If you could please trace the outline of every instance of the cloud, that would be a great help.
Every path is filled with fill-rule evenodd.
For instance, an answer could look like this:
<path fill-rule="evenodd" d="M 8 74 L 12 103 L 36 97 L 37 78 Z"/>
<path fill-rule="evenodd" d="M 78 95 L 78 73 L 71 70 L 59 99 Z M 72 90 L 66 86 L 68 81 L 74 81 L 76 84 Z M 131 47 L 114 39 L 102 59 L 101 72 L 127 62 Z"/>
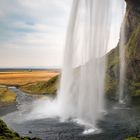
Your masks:
<path fill-rule="evenodd" d="M 48 66 L 61 65 L 63 49 L 64 47 L 66 30 L 68 23 L 68 21 L 72 0 L 0 0 L 0 67 L 9 66 L 33 66 L 37 65 Z M 119 33 L 115 31 L 116 27 L 119 31 L 120 23 L 120 17 L 116 18 L 116 15 L 119 15 L 118 11 L 115 7 L 113 11 L 113 17 L 114 22 L 112 28 L 112 38 L 110 41 L 110 46 L 109 51 L 112 46 L 115 47 L 118 41 Z M 116 5 L 114 2 L 114 8 Z M 122 7 L 118 8 L 119 9 Z"/>
<path fill-rule="evenodd" d="M 0 60 L 6 63 L 0 63 L 0 66 L 15 66 L 15 65 L 19 66 L 20 63 L 17 61 L 26 62 L 27 65 L 39 65 L 38 61 L 41 65 L 47 65 L 45 66 L 54 65 L 61 65 L 62 52 L 65 40 L 65 34 L 68 21 L 68 18 L 72 0 L 23 0 L 0 0 L 0 55 Z M 44 63 L 41 61 L 45 59 L 50 61 Z M 38 60 L 34 56 L 38 55 Z M 27 58 L 31 60 L 27 62 Z M 28 54 L 30 54 L 29 56 L 25 56 Z"/>

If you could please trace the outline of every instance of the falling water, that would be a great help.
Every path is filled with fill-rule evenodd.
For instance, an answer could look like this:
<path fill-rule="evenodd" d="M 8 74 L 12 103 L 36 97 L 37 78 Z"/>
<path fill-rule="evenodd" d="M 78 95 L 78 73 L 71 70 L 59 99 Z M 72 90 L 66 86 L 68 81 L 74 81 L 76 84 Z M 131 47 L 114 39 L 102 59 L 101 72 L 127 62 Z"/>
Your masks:
<path fill-rule="evenodd" d="M 125 73 L 126 69 L 125 54 L 125 41 L 126 43 L 125 34 L 125 24 L 123 21 L 120 34 L 119 50 L 120 64 L 120 70 L 119 85 L 119 103 L 124 103 L 125 101 L 124 89 L 125 81 Z M 121 14 L 124 15 L 125 7 L 125 6 L 121 8 L 123 10 L 119 11 L 123 13 Z"/>
<path fill-rule="evenodd" d="M 60 107 L 63 111 L 62 113 L 64 119 L 73 118 L 77 118 L 88 125 L 92 127 L 96 127 L 96 123 L 97 119 L 101 118 L 104 110 L 104 88 L 105 70 L 106 59 L 105 55 L 107 52 L 110 36 L 112 16 L 111 15 L 113 4 L 112 0 L 74 0 L 71 15 L 68 31 L 65 50 L 64 55 L 64 63 L 62 71 L 61 83 L 61 87 L 58 95 L 58 99 Z M 124 9 L 124 1 L 116 0 L 119 8 L 118 10 Z M 121 17 L 124 14 L 122 13 L 117 14 Z M 122 70 L 123 76 L 124 74 L 124 70 Z M 121 54 L 124 55 L 123 51 Z"/>
<path fill-rule="evenodd" d="M 119 47 L 120 61 L 120 71 L 119 86 L 119 103 L 124 103 L 125 99 L 124 91 L 125 79 L 125 67 L 126 69 L 125 55 L 124 40 L 120 41 L 120 47 L 119 45 L 120 49 Z"/>
<path fill-rule="evenodd" d="M 104 88 L 105 68 L 105 64 L 106 60 L 105 55 L 107 51 L 108 44 L 110 35 L 111 15 L 111 8 L 112 0 L 74 0 L 71 14 L 70 23 L 68 29 L 65 52 L 64 53 L 64 63 L 62 71 L 61 86 L 58 96 L 59 105 L 63 111 L 62 113 L 64 119 L 77 118 L 81 121 L 87 125 L 92 127 L 96 127 L 96 120 L 101 117 L 104 110 Z"/>

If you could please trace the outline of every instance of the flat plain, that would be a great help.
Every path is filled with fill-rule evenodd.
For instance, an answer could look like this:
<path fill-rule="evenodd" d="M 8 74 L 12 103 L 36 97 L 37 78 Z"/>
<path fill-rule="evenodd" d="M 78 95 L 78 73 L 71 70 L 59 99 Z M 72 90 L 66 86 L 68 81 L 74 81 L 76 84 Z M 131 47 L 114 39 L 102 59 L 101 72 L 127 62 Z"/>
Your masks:
<path fill-rule="evenodd" d="M 24 71 L 12 71 L 0 72 L 0 85 L 15 86 L 15 85 L 18 86 L 26 85 L 27 84 L 36 82 L 41 81 L 47 81 L 53 77 L 59 74 L 59 72 L 51 70 L 52 71 L 46 70 L 30 70 L 32 71 L 28 70 L 30 71 L 26 70 L 22 70 Z"/>

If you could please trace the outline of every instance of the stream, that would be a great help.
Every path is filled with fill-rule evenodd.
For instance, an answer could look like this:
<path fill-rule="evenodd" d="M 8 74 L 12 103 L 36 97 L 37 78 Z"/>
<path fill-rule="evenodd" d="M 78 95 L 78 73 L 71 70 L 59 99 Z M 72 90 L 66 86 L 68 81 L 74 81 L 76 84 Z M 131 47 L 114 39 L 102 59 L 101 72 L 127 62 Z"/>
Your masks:
<path fill-rule="evenodd" d="M 100 133 L 91 134 L 85 135 L 83 134 L 84 128 L 84 127 L 79 125 L 72 121 L 62 122 L 60 122 L 58 118 L 50 118 L 34 120 L 24 120 L 24 114 L 28 114 L 32 108 L 32 102 L 41 98 L 41 96 L 35 95 L 32 96 L 22 92 L 18 89 L 14 87 L 8 87 L 17 94 L 17 103 L 13 105 L 10 107 L 0 108 L 0 112 L 7 110 L 5 113 L 1 114 L 0 115 L 5 122 L 7 123 L 8 127 L 19 133 L 19 134 L 23 136 L 38 137 L 42 139 L 43 140 L 122 140 L 129 136 L 134 136 L 140 134 L 140 109 L 139 105 L 130 105 L 120 104 L 112 102 L 108 102 L 107 113 L 105 114 L 103 119 L 98 121 L 97 125 L 100 130 L 101 130 Z"/>

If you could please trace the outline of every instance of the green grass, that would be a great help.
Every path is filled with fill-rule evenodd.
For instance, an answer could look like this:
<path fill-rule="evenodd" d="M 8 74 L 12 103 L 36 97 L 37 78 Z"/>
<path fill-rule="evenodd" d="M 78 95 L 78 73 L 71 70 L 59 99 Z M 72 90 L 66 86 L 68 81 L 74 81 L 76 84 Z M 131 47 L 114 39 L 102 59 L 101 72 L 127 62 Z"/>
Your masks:
<path fill-rule="evenodd" d="M 32 94 L 55 94 L 57 90 L 57 84 L 58 76 L 56 76 L 50 79 L 51 80 L 45 81 L 37 82 L 25 85 L 20 87 L 21 90 L 27 93 Z"/>

